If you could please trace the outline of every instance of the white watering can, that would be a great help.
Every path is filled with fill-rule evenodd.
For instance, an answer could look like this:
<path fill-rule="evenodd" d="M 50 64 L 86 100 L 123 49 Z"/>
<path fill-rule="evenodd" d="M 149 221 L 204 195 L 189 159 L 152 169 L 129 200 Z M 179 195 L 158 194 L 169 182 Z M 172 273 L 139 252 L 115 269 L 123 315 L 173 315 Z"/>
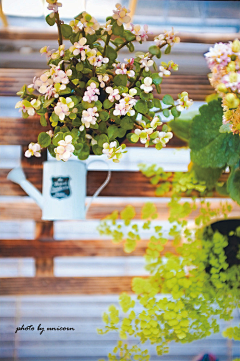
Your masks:
<path fill-rule="evenodd" d="M 15 168 L 8 174 L 7 178 L 12 181 L 20 185 L 25 192 L 36 201 L 36 202 L 42 210 L 42 220 L 82 220 L 86 218 L 86 214 L 92 202 L 109 182 L 111 177 L 111 172 L 108 166 L 108 174 L 106 179 L 102 185 L 95 192 L 87 206 L 85 206 L 86 192 L 86 183 L 87 167 L 85 163 L 73 160 L 68 162 L 58 161 L 47 161 L 43 163 L 43 195 L 27 180 L 21 167 Z M 98 161 L 101 161 L 108 165 L 104 160 L 94 160 L 88 164 Z"/>

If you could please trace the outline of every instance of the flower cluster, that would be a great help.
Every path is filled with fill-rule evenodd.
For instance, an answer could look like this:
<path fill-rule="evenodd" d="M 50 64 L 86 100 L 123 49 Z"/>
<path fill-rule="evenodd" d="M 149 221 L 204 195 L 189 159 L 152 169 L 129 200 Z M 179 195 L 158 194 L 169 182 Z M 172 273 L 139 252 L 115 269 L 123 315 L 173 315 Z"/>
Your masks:
<path fill-rule="evenodd" d="M 222 131 L 232 132 L 240 135 L 240 60 L 240 41 L 237 39 L 232 42 L 226 43 L 217 43 L 212 47 L 209 50 L 205 55 L 209 67 L 211 71 L 210 80 L 211 84 L 222 98 L 222 103 L 224 112 L 223 117 L 223 122 L 224 126 Z"/>
<path fill-rule="evenodd" d="M 48 69 L 34 79 L 29 86 L 24 85 L 18 93 L 22 99 L 16 105 L 22 112 L 23 117 L 39 115 L 41 125 L 51 130 L 40 132 L 36 145 L 30 145 L 26 156 L 40 156 L 40 148 L 47 148 L 51 155 L 58 160 L 67 161 L 73 153 L 81 160 L 87 159 L 90 154 L 100 155 L 105 154 L 115 162 L 119 161 L 125 151 L 125 147 L 123 143 L 126 139 L 134 144 L 138 141 L 146 146 L 153 146 L 157 149 L 161 149 L 172 136 L 167 125 L 162 124 L 160 115 L 156 117 L 156 112 L 175 117 L 179 116 L 179 110 L 189 107 L 190 103 L 184 92 L 175 106 L 174 99 L 169 95 L 165 95 L 161 100 L 154 93 L 162 94 L 160 85 L 163 77 L 169 76 L 172 70 L 177 70 L 178 66 L 173 61 L 158 63 L 162 48 L 169 54 L 173 44 L 180 41 L 173 30 L 155 37 L 155 45 L 151 45 L 148 51 L 121 61 L 117 59 L 119 50 L 126 47 L 130 52 L 134 52 L 134 42 L 142 42 L 148 40 L 149 31 L 147 24 L 142 27 L 132 24 L 128 9 L 118 3 L 113 11 L 112 16 L 108 17 L 105 24 L 101 26 L 96 19 L 85 11 L 78 15 L 67 24 L 60 20 L 58 10 L 61 5 L 57 0 L 47 0 L 48 8 L 51 12 L 45 19 L 50 26 L 57 25 L 59 35 L 58 40 L 59 44 L 57 49 L 50 49 L 46 45 L 40 50 L 40 54 L 46 54 L 48 63 Z M 70 46 L 63 44 L 63 39 L 70 40 Z"/>

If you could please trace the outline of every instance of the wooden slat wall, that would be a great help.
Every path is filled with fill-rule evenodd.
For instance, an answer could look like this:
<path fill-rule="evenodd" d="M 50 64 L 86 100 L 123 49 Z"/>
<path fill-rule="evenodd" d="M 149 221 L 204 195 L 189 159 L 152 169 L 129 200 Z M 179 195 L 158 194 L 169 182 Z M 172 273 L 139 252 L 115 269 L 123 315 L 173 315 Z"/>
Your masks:
<path fill-rule="evenodd" d="M 85 294 L 87 295 L 98 294 L 104 295 L 109 294 L 119 294 L 122 292 L 131 292 L 131 286 L 132 276 L 123 276 L 119 277 L 38 277 L 30 278 L 32 277 L 0 278 L 0 295 L 45 295 L 52 294 L 50 295 Z"/>
<path fill-rule="evenodd" d="M 207 95 L 212 94 L 214 91 L 210 84 L 208 79 L 206 75 L 182 75 L 172 74 L 172 77 L 166 77 L 161 85 L 162 93 L 165 94 L 169 94 L 176 98 L 178 94 L 182 92 L 183 90 L 188 92 L 191 98 L 196 101 L 204 101 Z M 38 76 L 44 71 L 39 69 L 11 69 L 0 68 L 0 96 L 15 96 L 24 84 L 31 84 L 34 76 Z M 161 95 L 155 94 L 155 96 L 161 98 Z"/>
<path fill-rule="evenodd" d="M 36 278 L 0 278 L 0 294 L 4 295 L 43 294 L 100 294 L 118 293 L 131 290 L 131 277 L 82 277 L 54 278 L 54 257 L 60 256 L 101 257 L 107 257 L 128 256 L 123 252 L 122 245 L 113 244 L 109 241 L 92 240 L 88 241 L 55 241 L 53 237 L 53 222 L 40 222 L 41 211 L 37 205 L 32 203 L 12 202 L 0 202 L 0 220 L 29 219 L 37 221 L 35 240 L 31 241 L 21 240 L 0 240 L 0 257 L 35 257 Z M 118 172 L 114 171 L 108 186 L 102 191 L 101 196 L 114 197 L 155 197 L 155 189 L 140 172 Z M 42 129 L 37 117 L 25 119 L 20 118 L 0 118 L 0 145 L 21 145 L 24 151 L 31 140 L 36 140 L 37 136 Z M 165 79 L 162 85 L 162 92 L 171 94 L 175 99 L 182 89 L 184 83 L 184 90 L 188 91 L 193 100 L 203 101 L 207 95 L 213 92 L 206 75 L 175 75 Z M 31 84 L 34 76 L 38 76 L 44 70 L 36 69 L 0 69 L 0 94 L 4 96 L 14 96 L 23 84 Z M 40 39 L 56 40 L 56 32 L 46 33 L 35 31 L 17 30 L 10 29 L 4 30 L 0 29 L 0 37 L 7 39 Z M 46 154 L 39 160 L 24 160 L 22 164 L 28 180 L 41 190 L 42 176 L 42 167 L 41 162 L 46 159 Z M 182 42 L 191 42 L 214 43 L 218 41 L 229 41 L 235 38 L 235 34 L 197 34 L 193 36 L 188 34 L 180 34 Z M 0 196 L 22 196 L 26 195 L 20 187 L 5 179 L 10 169 L 0 169 Z M 87 195 L 91 196 L 104 180 L 107 172 L 101 171 L 88 171 Z M 116 204 L 98 204 L 90 208 L 87 219 L 99 219 L 116 209 Z M 162 220 L 168 218 L 168 211 L 166 207 L 166 202 L 156 204 Z M 132 256 L 143 256 L 147 241 L 140 241 Z M 174 137 L 167 146 L 173 148 L 183 147 L 187 144 Z M 136 217 L 141 218 L 141 204 L 136 204 Z M 118 207 L 120 211 L 127 203 L 121 202 Z M 167 250 L 175 251 L 170 241 Z M 234 207 L 233 214 L 238 213 L 238 208 Z M 218 196 L 214 191 L 211 196 Z M 153 41 L 153 35 L 148 39 Z M 193 213 L 193 218 L 199 212 Z M 171 196 L 170 192 L 164 196 Z M 222 180 L 226 180 L 226 174 Z M 122 187 L 125 183 L 128 187 Z"/>
<path fill-rule="evenodd" d="M 0 39 L 11 40 L 57 40 L 57 31 L 53 31 L 49 30 L 47 31 L 42 29 L 40 30 L 30 29 L 18 27 L 19 28 L 12 28 L 10 27 L 6 29 L 0 29 Z M 200 43 L 213 44 L 217 42 L 226 42 L 236 40 L 234 39 L 238 37 L 238 33 L 210 33 L 212 34 L 206 33 L 190 33 L 182 32 L 178 34 L 180 36 L 181 42 L 192 43 Z M 164 29 L 158 33 L 149 35 L 148 41 L 153 41 L 154 37 L 162 33 Z"/>

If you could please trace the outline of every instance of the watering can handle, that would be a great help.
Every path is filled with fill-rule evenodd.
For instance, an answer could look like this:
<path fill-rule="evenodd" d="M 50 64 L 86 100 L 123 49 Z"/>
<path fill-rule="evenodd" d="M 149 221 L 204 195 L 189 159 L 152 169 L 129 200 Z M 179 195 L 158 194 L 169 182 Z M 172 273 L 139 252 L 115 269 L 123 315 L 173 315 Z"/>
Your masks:
<path fill-rule="evenodd" d="M 107 176 L 105 180 L 100 187 L 96 190 L 91 199 L 88 203 L 86 207 L 85 215 L 88 212 L 89 208 L 94 200 L 100 193 L 105 187 L 109 182 L 111 178 L 111 171 L 109 165 L 110 164 L 105 161 L 100 159 L 95 159 L 97 160 L 93 160 L 88 163 L 87 167 L 91 164 L 95 162 L 101 162 L 105 163 L 108 167 L 108 172 Z"/>

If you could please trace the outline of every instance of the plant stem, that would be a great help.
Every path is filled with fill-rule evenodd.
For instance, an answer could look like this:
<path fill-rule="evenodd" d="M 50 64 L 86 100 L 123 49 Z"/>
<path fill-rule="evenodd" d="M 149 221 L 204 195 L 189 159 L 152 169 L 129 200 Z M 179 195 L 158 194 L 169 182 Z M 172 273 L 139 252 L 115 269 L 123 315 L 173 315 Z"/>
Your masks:
<path fill-rule="evenodd" d="M 105 44 L 103 54 L 103 58 L 105 56 L 106 50 L 107 47 L 111 38 L 111 35 L 108 34 L 107 37 Z"/>
<path fill-rule="evenodd" d="M 73 88 L 78 95 L 82 96 L 81 90 L 77 88 L 77 87 L 69 78 L 69 83 Z"/>
<path fill-rule="evenodd" d="M 143 71 L 143 70 L 146 68 L 142 67 L 139 73 L 139 74 L 133 83 L 130 87 L 129 89 L 133 88 L 138 80 L 139 80 L 141 76 Z M 150 54 L 149 58 L 152 59 L 153 55 L 154 54 Z"/>
<path fill-rule="evenodd" d="M 59 16 L 59 14 L 57 11 L 55 14 L 55 18 L 58 29 L 58 42 L 60 47 L 63 43 L 63 40 L 61 28 L 61 24 Z"/>
<path fill-rule="evenodd" d="M 115 51 L 116 49 L 116 53 L 117 52 L 131 41 L 125 41 L 125 42 L 117 47 L 116 47 Z"/>

